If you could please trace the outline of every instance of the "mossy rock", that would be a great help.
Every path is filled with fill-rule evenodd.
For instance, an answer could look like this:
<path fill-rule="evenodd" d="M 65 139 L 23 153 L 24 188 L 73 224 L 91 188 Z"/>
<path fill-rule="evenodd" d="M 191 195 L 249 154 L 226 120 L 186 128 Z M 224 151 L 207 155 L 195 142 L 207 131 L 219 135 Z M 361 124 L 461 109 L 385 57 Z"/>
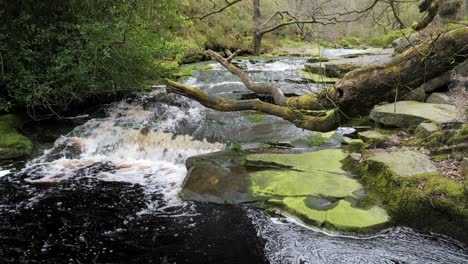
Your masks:
<path fill-rule="evenodd" d="M 370 118 L 376 122 L 381 123 L 388 126 L 392 126 L 406 128 L 419 125 L 421 122 L 428 121 L 439 123 L 449 123 L 458 122 L 460 114 L 454 106 L 445 104 L 434 104 L 422 103 L 414 101 L 401 101 L 395 103 L 375 106 L 370 115 Z"/>
<path fill-rule="evenodd" d="M 20 134 L 18 130 L 22 128 L 25 123 L 26 123 L 27 119 L 19 115 L 10 114 L 0 116 L 0 159 L 12 159 L 24 157 L 31 155 L 33 150 L 33 145 L 31 141 L 26 137 Z"/>
<path fill-rule="evenodd" d="M 366 232 L 382 226 L 390 220 L 384 210 L 372 204 L 365 209 L 359 208 L 355 205 L 361 198 L 355 194 L 362 190 L 361 184 L 355 179 L 348 177 L 348 172 L 342 169 L 341 161 L 348 155 L 339 149 L 327 149 L 322 151 L 294 154 L 255 154 L 246 156 L 248 161 L 260 161 L 293 166 L 288 170 L 264 170 L 251 173 L 253 196 L 262 198 L 269 204 L 276 205 L 301 218 L 304 222 L 331 230 L 338 230 L 360 232 Z M 310 199 L 323 201 L 323 197 L 334 202 L 317 207 L 317 203 L 311 206 Z"/>
<path fill-rule="evenodd" d="M 350 177 L 349 173 L 342 169 L 341 161 L 348 155 L 340 149 L 328 149 L 314 152 L 296 153 L 272 153 L 264 149 L 237 152 L 226 151 L 192 157 L 187 160 L 188 173 L 181 192 L 181 197 L 187 200 L 192 200 L 217 203 L 239 203 L 256 201 L 267 208 L 279 207 L 301 218 L 304 222 L 331 230 L 339 230 L 361 232 L 368 232 L 372 231 L 388 222 L 388 217 L 384 210 L 376 206 L 375 200 L 367 198 L 362 189 L 362 185 L 355 179 Z M 320 219 L 315 216 L 326 214 L 326 219 Z"/>
<path fill-rule="evenodd" d="M 347 151 L 361 153 L 364 149 L 368 147 L 369 145 L 365 143 L 362 139 L 345 139 L 343 143 L 342 144 L 344 145 L 344 149 L 349 150 Z"/>
<path fill-rule="evenodd" d="M 369 131 L 358 132 L 358 137 L 364 141 L 364 142 L 373 147 L 380 147 L 385 145 L 385 143 L 388 139 L 391 134 L 389 131 L 377 130 L 367 130 Z"/>
<path fill-rule="evenodd" d="M 303 75 L 306 80 L 306 81 L 314 83 L 333 84 L 337 82 L 340 79 L 336 78 L 333 78 L 327 77 L 323 75 L 309 72 L 308 71 L 300 70 L 299 69 L 299 73 Z"/>
<path fill-rule="evenodd" d="M 350 201 L 341 199 L 332 203 L 328 204 L 329 210 L 320 210 L 316 208 L 312 208 L 306 201 L 311 197 L 298 197 L 289 197 L 282 200 L 272 200 L 271 202 L 276 204 L 293 214 L 301 218 L 304 222 L 330 230 L 335 230 L 364 233 L 374 231 L 386 225 L 390 220 L 387 212 L 383 209 L 375 205 L 368 209 L 355 208 Z"/>
<path fill-rule="evenodd" d="M 359 160 L 348 158 L 344 160 L 345 168 L 361 175 L 361 181 L 366 188 L 383 200 L 384 207 L 389 213 L 393 222 L 399 225 L 404 225 L 421 230 L 439 233 L 451 236 L 464 242 L 468 242 L 468 235 L 465 229 L 468 223 L 468 209 L 467 211 L 468 196 L 462 183 L 445 177 L 441 174 L 437 172 L 408 175 L 396 170 L 378 158 L 368 158 L 364 160 Z M 410 167 L 414 163 L 408 164 L 405 161 L 406 166 Z"/>
<path fill-rule="evenodd" d="M 468 124 L 462 124 L 459 129 L 455 129 L 441 130 L 440 129 L 434 130 L 434 128 L 427 128 L 431 130 L 423 128 L 417 128 L 415 132 L 415 136 L 413 141 L 409 142 L 409 145 L 423 146 L 427 148 L 436 148 L 440 147 L 460 144 L 468 142 Z M 429 126 L 428 124 L 423 126 Z"/>

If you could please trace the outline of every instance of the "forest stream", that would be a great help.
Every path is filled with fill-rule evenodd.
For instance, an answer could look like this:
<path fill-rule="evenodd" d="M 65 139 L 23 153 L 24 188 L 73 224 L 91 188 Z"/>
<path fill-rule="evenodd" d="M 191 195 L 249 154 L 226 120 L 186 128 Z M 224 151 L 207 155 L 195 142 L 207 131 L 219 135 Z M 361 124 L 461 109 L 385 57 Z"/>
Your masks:
<path fill-rule="evenodd" d="M 287 215 L 271 216 L 255 204 L 223 205 L 182 200 L 179 194 L 187 172 L 185 161 L 192 156 L 228 149 L 239 144 L 243 149 L 256 148 L 267 142 L 297 139 L 309 136 L 314 132 L 301 129 L 280 118 L 269 115 L 253 121 L 254 112 L 218 112 L 204 107 L 192 100 L 173 94 L 164 94 L 164 86 L 155 86 L 152 92 L 138 95 L 104 106 L 104 114 L 92 118 L 55 140 L 54 146 L 26 164 L 17 168 L 4 164 L 0 169 L 0 263 L 112 263 L 347 263 L 468 263 L 468 248 L 460 242 L 441 235 L 422 233 L 406 227 L 389 228 L 373 235 L 359 237 L 347 234 L 330 233 L 305 225 L 295 218 Z M 322 88 L 319 84 L 308 83 L 298 71 L 305 64 L 305 57 L 274 59 L 243 58 L 236 61 L 237 65 L 247 71 L 253 80 L 277 83 L 284 87 L 285 94 L 302 94 Z M 197 63 L 210 66 L 211 70 L 196 71 L 193 77 L 184 77 L 179 81 L 225 98 L 249 98 L 249 92 L 236 77 L 214 62 Z M 330 57 L 365 52 L 364 50 L 324 50 L 324 56 Z M 382 62 L 391 56 L 386 53 L 381 55 L 368 56 L 362 63 Z M 341 143 L 328 144 L 326 148 L 338 148 Z M 345 134 L 349 128 L 339 128 L 338 133 Z"/>

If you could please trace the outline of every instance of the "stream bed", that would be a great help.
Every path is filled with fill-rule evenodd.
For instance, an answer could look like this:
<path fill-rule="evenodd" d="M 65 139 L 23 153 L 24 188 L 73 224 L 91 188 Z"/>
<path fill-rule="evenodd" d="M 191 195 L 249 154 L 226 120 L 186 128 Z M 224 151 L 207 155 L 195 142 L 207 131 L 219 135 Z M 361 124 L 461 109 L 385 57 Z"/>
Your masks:
<path fill-rule="evenodd" d="M 302 130 L 276 117 L 267 116 L 252 122 L 252 113 L 220 113 L 203 107 L 196 102 L 174 95 L 165 95 L 162 87 L 155 87 L 154 92 L 132 96 L 126 100 L 105 106 L 102 116 L 92 118 L 57 139 L 52 147 L 45 150 L 43 154 L 17 169 L 4 165 L 0 168 L 0 263 L 422 263 L 468 263 L 468 248 L 453 239 L 435 234 L 425 234 L 403 227 L 388 229 L 369 237 L 355 237 L 347 235 L 331 234 L 304 225 L 292 217 L 270 217 L 253 204 L 236 206 L 184 201 L 178 196 L 187 171 L 184 164 L 187 157 L 227 149 L 233 144 L 240 144 L 244 148 L 254 148 L 266 142 L 290 140 L 309 136 L 312 132 Z M 306 58 L 244 59 L 239 61 L 255 81 L 275 82 L 286 88 L 285 92 L 298 94 L 322 88 L 318 85 L 295 81 L 301 78 L 297 70 L 302 68 Z M 193 77 L 181 79 L 187 84 L 199 87 L 207 92 L 228 98 L 249 94 L 237 78 L 213 63 L 212 70 L 196 72 Z M 327 51 L 333 55 L 342 55 L 347 51 Z M 331 144 L 328 148 L 336 148 L 339 144 Z"/>

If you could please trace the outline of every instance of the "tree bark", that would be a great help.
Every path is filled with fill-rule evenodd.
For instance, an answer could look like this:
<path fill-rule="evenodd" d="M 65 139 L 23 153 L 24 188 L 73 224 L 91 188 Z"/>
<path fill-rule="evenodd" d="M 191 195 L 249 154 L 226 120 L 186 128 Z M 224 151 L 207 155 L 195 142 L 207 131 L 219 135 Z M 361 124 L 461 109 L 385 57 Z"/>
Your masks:
<path fill-rule="evenodd" d="M 236 111 L 253 110 L 281 117 L 302 128 L 318 131 L 329 131 L 335 129 L 347 118 L 368 114 L 373 107 L 379 103 L 399 101 L 407 94 L 417 88 L 422 84 L 450 70 L 459 63 L 468 59 L 468 26 L 438 35 L 435 39 L 426 41 L 404 52 L 387 63 L 361 68 L 348 73 L 330 89 L 326 89 L 319 92 L 286 98 L 278 87 L 270 84 L 255 83 L 250 80 L 248 75 L 230 63 L 232 56 L 226 59 L 212 51 L 207 52 L 232 73 L 240 77 L 246 87 L 258 94 L 271 94 L 274 98 L 274 104 L 263 102 L 259 100 L 228 100 L 209 95 L 196 88 L 187 86 L 168 80 L 166 82 L 169 92 L 177 93 L 198 101 L 207 107 L 222 111 Z"/>
<path fill-rule="evenodd" d="M 261 43 L 263 36 L 260 32 L 261 20 L 260 22 L 261 17 L 260 2 L 260 0 L 253 0 L 253 52 L 256 56 L 260 54 Z"/>

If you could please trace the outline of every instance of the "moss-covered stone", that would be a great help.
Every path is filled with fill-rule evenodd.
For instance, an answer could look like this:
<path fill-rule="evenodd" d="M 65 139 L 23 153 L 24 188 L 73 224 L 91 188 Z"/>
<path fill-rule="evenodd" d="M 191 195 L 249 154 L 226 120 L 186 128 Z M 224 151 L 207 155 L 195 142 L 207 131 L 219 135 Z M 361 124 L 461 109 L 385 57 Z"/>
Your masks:
<path fill-rule="evenodd" d="M 347 177 L 348 173 L 341 168 L 341 161 L 348 155 L 341 150 L 337 149 L 328 149 L 314 152 L 295 154 L 256 154 L 247 156 L 247 160 L 269 162 L 292 166 L 290 170 L 264 170 L 251 173 L 253 197 L 261 197 L 269 203 L 279 206 L 293 214 L 297 215 L 307 223 L 333 230 L 357 231 L 361 232 L 373 230 L 378 226 L 388 222 L 388 216 L 383 209 L 375 206 L 375 199 L 373 204 L 367 203 L 366 209 L 355 205 L 363 199 L 356 194 L 361 191 L 362 187 L 357 180 Z"/>
<path fill-rule="evenodd" d="M 434 104 L 422 103 L 414 101 L 401 101 L 395 103 L 375 106 L 370 115 L 370 118 L 376 122 L 384 124 L 384 125 L 400 127 L 407 127 L 416 126 L 425 121 L 430 121 L 438 123 L 448 123 L 457 122 L 459 114 L 455 106 L 443 104 Z"/>
<path fill-rule="evenodd" d="M 411 151 L 388 151 L 378 149 L 380 150 L 374 150 L 369 152 L 368 160 L 382 163 L 386 165 L 395 175 L 400 176 L 409 176 L 427 173 L 433 173 L 437 171 L 434 165 L 431 161 L 428 156 L 417 152 Z"/>
<path fill-rule="evenodd" d="M 263 150 L 255 150 L 232 153 L 227 151 L 192 157 L 187 160 L 188 174 L 182 188 L 181 195 L 184 199 L 218 203 L 238 203 L 256 201 L 267 208 L 279 207 L 301 218 L 307 223 L 323 227 L 330 230 L 340 230 L 362 232 L 372 231 L 388 222 L 388 216 L 383 209 L 377 207 L 375 199 L 369 199 L 361 184 L 344 170 L 340 161 L 348 155 L 340 149 L 328 149 L 314 152 L 298 153 L 256 153 Z"/>
<path fill-rule="evenodd" d="M 387 132 L 389 131 L 377 130 L 369 130 L 367 131 L 359 132 L 357 136 L 370 146 L 375 147 L 379 147 L 384 146 L 390 135 L 391 134 Z"/>
<path fill-rule="evenodd" d="M 25 121 L 25 119 L 15 115 L 9 114 L 7 115 L 0 116 L 0 159 L 11 159 L 18 158 L 31 155 L 33 150 L 33 145 L 31 141 L 26 137 L 22 135 L 17 130 L 22 127 Z"/>
<path fill-rule="evenodd" d="M 343 143 L 345 149 L 351 152 L 357 152 L 359 153 L 369 146 L 369 145 L 365 143 L 362 139 L 345 139 Z"/>
<path fill-rule="evenodd" d="M 391 218 L 396 224 L 409 226 L 420 230 L 441 233 L 451 236 L 466 242 L 468 241 L 468 235 L 465 229 L 468 223 L 468 211 L 466 207 L 468 201 L 468 197 L 466 191 L 461 183 L 445 177 L 437 172 L 412 175 L 407 175 L 401 178 L 401 173 L 396 172 L 389 166 L 380 160 L 369 158 L 363 161 L 347 158 L 344 162 L 345 168 L 361 175 L 361 181 L 366 188 L 383 200 L 384 206 L 390 214 Z M 408 167 L 412 164 L 406 164 Z"/>
<path fill-rule="evenodd" d="M 282 200 L 273 200 L 270 202 L 275 203 L 284 208 L 291 213 L 297 216 L 307 223 L 328 229 L 355 232 L 366 232 L 374 230 L 379 227 L 383 226 L 389 221 L 389 217 L 385 210 L 377 206 L 373 206 L 367 210 L 359 208 L 353 207 L 352 203 L 346 200 L 342 199 L 330 204 L 332 208 L 325 210 L 319 210 L 308 205 L 307 200 L 309 198 L 299 197 L 289 197 Z"/>
<path fill-rule="evenodd" d="M 462 124 L 459 129 L 452 129 L 442 130 L 438 129 L 434 131 L 430 132 L 426 132 L 421 128 L 416 130 L 414 140 L 407 143 L 410 145 L 423 146 L 430 149 L 435 148 L 441 147 L 449 145 L 455 145 L 464 143 L 468 141 L 468 124 Z"/>

